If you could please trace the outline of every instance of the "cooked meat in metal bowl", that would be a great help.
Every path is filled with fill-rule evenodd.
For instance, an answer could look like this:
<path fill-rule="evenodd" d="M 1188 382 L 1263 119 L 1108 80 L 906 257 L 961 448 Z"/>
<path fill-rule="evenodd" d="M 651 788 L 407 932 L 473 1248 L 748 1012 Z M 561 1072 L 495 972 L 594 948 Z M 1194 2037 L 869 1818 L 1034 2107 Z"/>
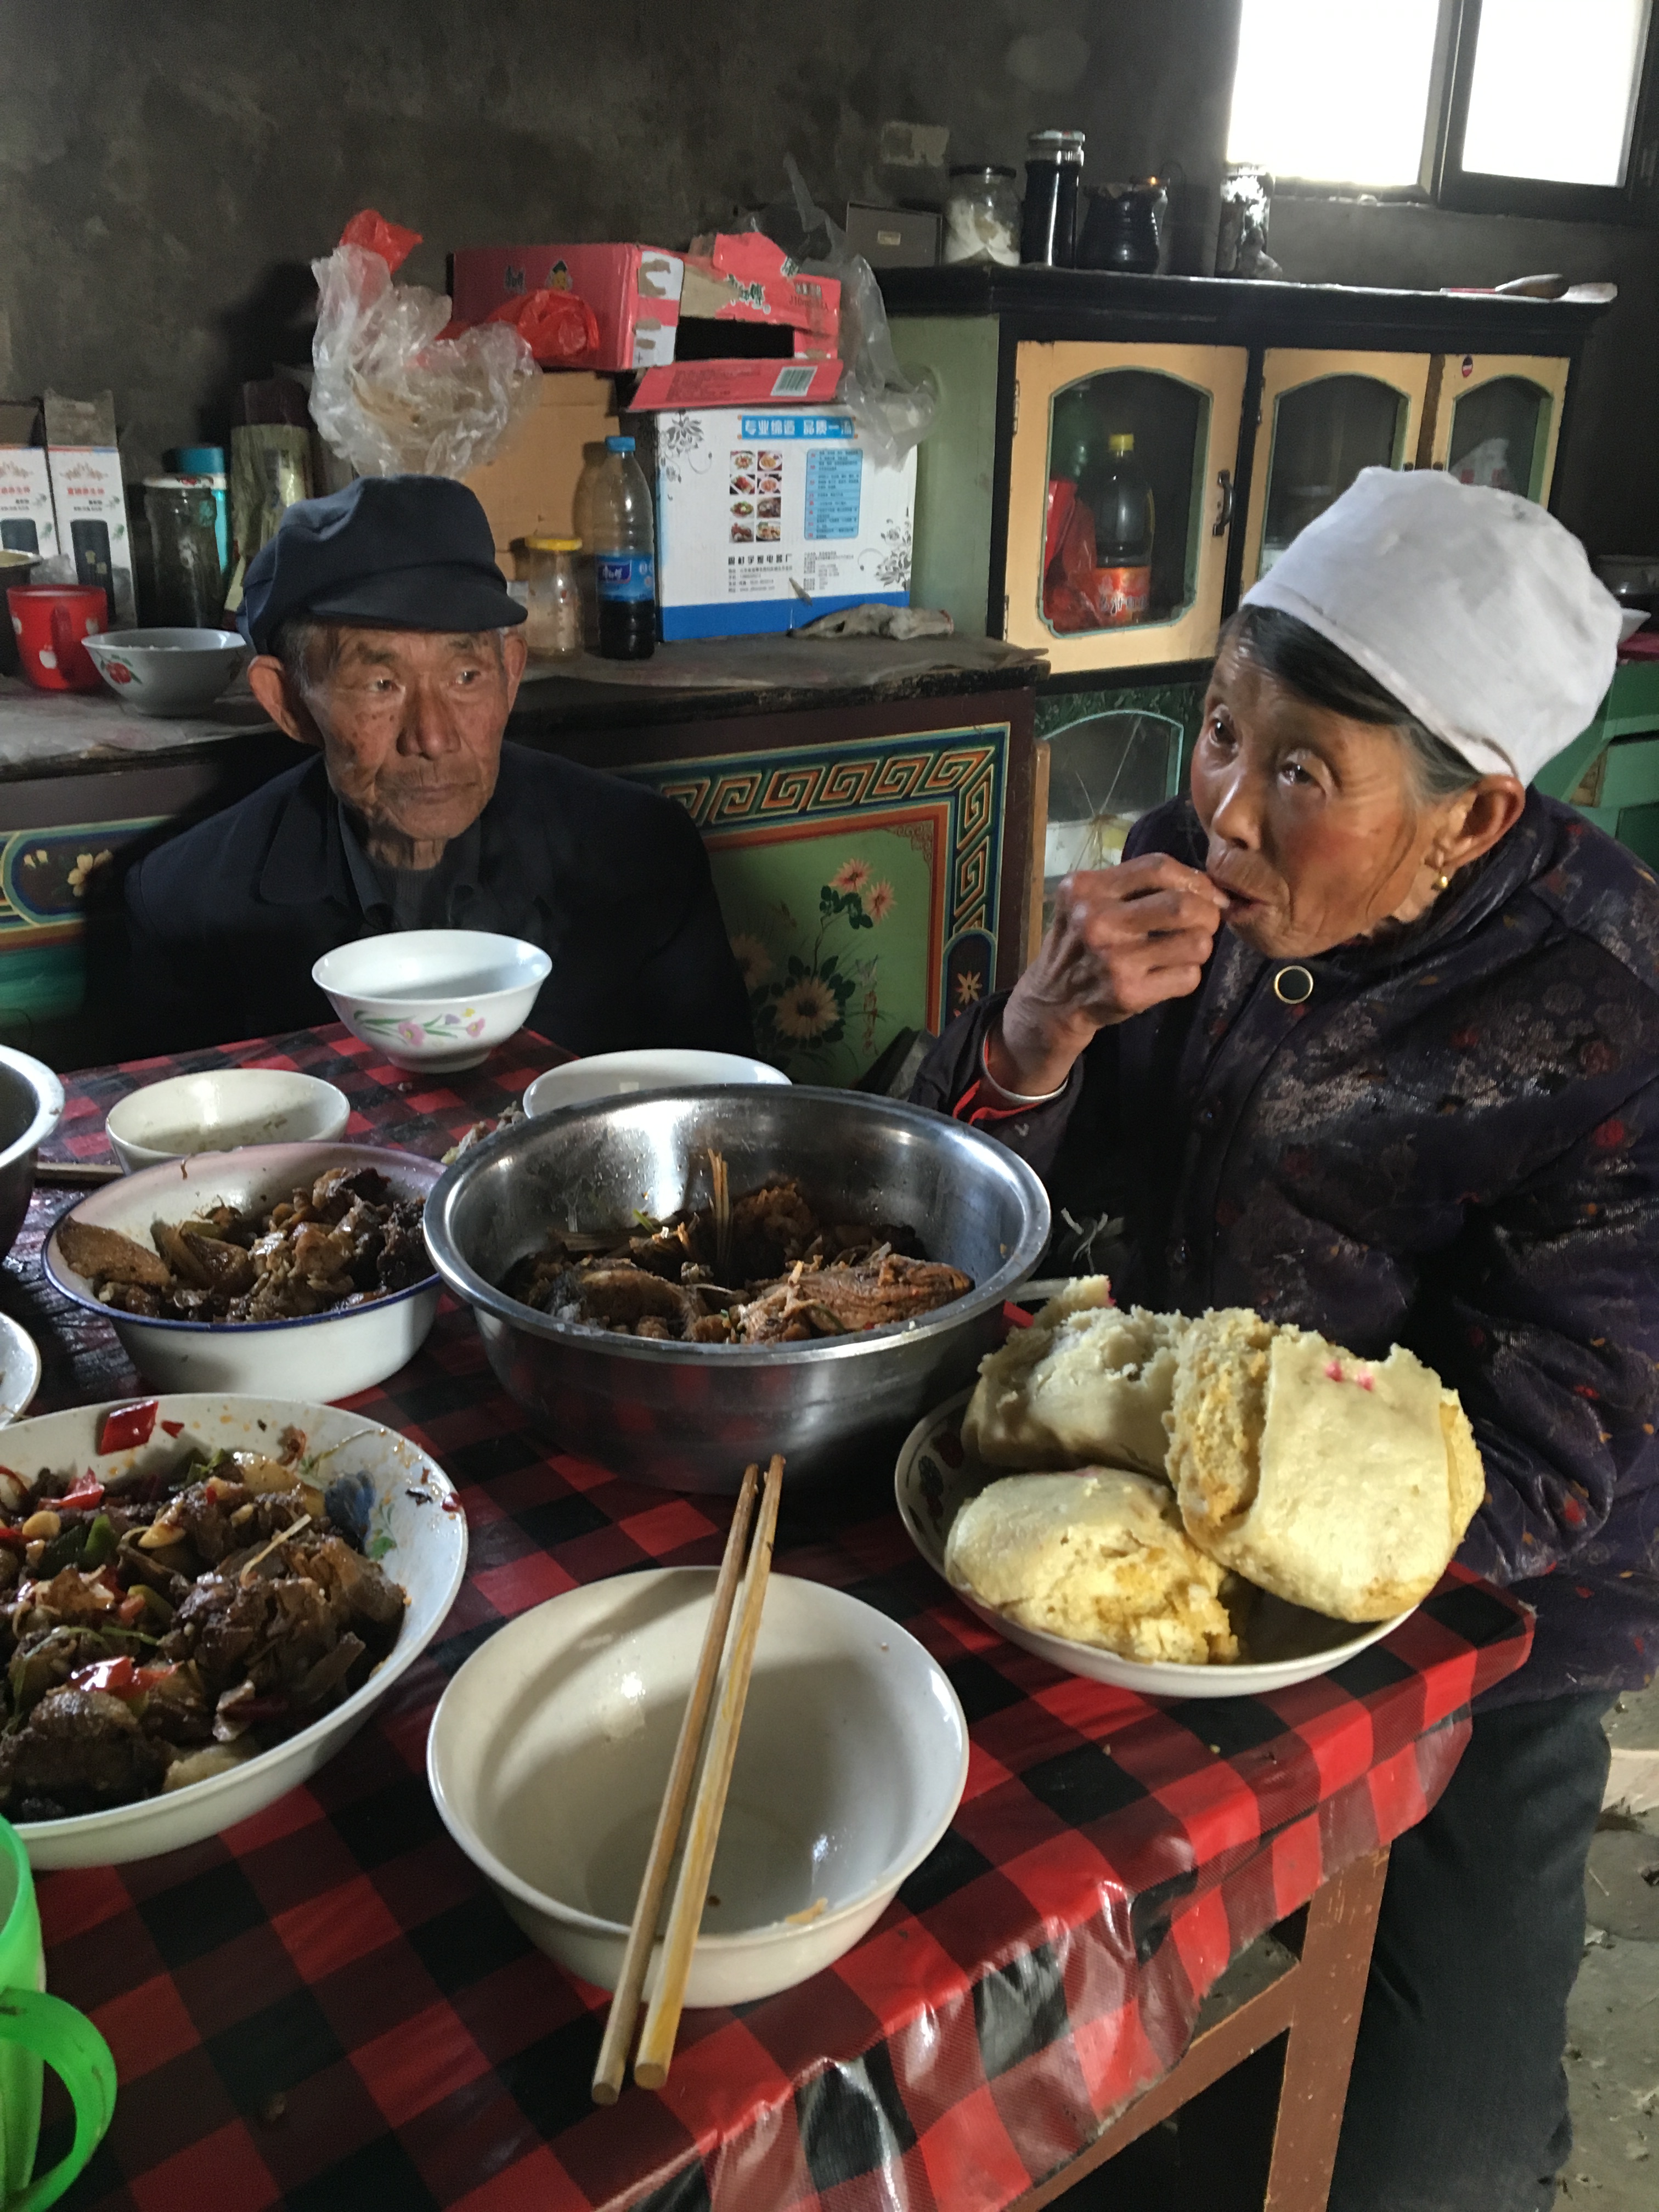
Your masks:
<path fill-rule="evenodd" d="M 715 1203 L 657 1224 L 642 1220 L 635 1233 L 607 1237 L 550 1232 L 541 1249 L 516 1261 L 501 1284 L 508 1295 L 565 1322 L 640 1337 L 717 1345 L 797 1342 L 876 1328 L 932 1312 L 972 1290 L 972 1279 L 955 1267 L 925 1259 L 908 1226 L 823 1222 L 797 1181 L 785 1177 L 733 1202 L 726 1200 L 724 1162 L 714 1155 Z"/>
<path fill-rule="evenodd" d="M 388 1180 L 372 1166 L 334 1166 L 281 1202 L 243 1210 L 221 1204 L 180 1223 L 154 1222 L 151 1250 L 117 1231 L 65 1218 L 57 1235 L 66 1263 L 89 1281 L 101 1303 L 116 1310 L 151 1318 L 227 1323 L 248 1323 L 301 1317 L 354 1307 L 410 1287 L 433 1273 L 422 1229 L 422 1198 L 395 1196 Z"/>
<path fill-rule="evenodd" d="M 319 1718 L 357 1688 L 393 1647 L 404 1621 L 405 1595 L 362 1550 L 374 1492 L 368 1475 L 330 1474 L 292 1429 L 277 1443 L 279 1455 L 185 1449 L 171 1472 L 134 1471 L 102 1484 L 89 1474 L 43 1469 L 33 1486 L 0 1468 L 0 1812 L 23 1822 L 66 1818 L 174 1790 L 234 1766 Z M 154 1401 L 111 1416 L 115 1421 L 155 1410 Z"/>

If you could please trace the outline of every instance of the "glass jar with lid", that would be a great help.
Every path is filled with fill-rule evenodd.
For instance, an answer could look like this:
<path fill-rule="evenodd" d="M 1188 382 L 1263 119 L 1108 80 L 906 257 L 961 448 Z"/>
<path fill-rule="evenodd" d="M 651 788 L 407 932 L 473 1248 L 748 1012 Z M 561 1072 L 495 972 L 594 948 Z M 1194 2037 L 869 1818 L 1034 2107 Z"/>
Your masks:
<path fill-rule="evenodd" d="M 578 656 L 582 650 L 582 613 L 574 557 L 581 549 L 580 538 L 532 536 L 518 542 L 516 563 L 520 581 L 526 585 L 525 640 L 530 651 L 544 657 L 563 659 Z"/>
<path fill-rule="evenodd" d="M 943 261 L 948 264 L 994 264 L 1015 267 L 1019 262 L 1020 208 L 1014 168 L 1000 164 L 953 166 L 950 172 L 950 187 L 944 208 Z"/>
<path fill-rule="evenodd" d="M 1020 257 L 1022 263 L 1068 268 L 1073 265 L 1079 203 L 1085 156 L 1085 134 L 1079 131 L 1054 129 L 1031 132 L 1028 140 Z"/>

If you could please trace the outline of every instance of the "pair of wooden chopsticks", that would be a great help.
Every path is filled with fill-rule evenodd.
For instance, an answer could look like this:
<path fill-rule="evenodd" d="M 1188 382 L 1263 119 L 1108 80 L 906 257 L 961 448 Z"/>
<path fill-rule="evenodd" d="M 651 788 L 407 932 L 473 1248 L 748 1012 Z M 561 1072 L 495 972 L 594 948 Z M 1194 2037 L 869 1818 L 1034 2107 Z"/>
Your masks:
<path fill-rule="evenodd" d="M 751 1672 L 770 1568 L 784 1467 L 782 1455 L 774 1455 L 767 1472 L 720 1698 L 711 1730 L 663 1942 L 660 1966 L 635 2060 L 634 2078 L 641 2087 L 660 2088 L 670 2068 L 696 1942 L 702 1917 Z M 620 2093 L 641 1996 L 733 1611 L 759 1481 L 757 1465 L 746 1468 L 712 1601 L 709 1620 L 676 1748 L 592 2083 L 594 2102 L 612 2105 Z"/>

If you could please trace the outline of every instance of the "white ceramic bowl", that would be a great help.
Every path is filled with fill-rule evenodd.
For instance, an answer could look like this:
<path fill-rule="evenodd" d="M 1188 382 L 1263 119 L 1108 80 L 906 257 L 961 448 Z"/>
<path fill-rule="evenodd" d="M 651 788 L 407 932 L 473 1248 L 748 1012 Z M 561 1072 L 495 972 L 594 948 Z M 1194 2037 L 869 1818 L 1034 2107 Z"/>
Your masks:
<path fill-rule="evenodd" d="M 552 964 L 546 952 L 523 940 L 489 933 L 449 929 L 387 933 L 355 941 L 325 954 L 314 964 L 312 975 L 351 1033 L 380 1049 L 394 1065 L 421 1071 L 457 1071 L 475 1066 L 522 1027 Z"/>
<path fill-rule="evenodd" d="M 1652 618 L 1648 611 L 1642 608 L 1620 608 L 1621 627 L 1620 643 L 1626 642 Z"/>
<path fill-rule="evenodd" d="M 564 1106 L 657 1089 L 682 1089 L 736 1084 L 787 1084 L 790 1080 L 781 1071 L 763 1061 L 738 1055 L 702 1051 L 653 1048 L 617 1052 L 580 1058 L 545 1072 L 526 1089 L 523 1103 L 527 1115 L 544 1115 Z"/>
<path fill-rule="evenodd" d="M 1202 1665 L 1139 1662 L 1018 1623 L 951 1584 L 957 1600 L 1009 1642 L 1070 1674 L 1162 1698 L 1263 1696 L 1331 1671 L 1393 1632 L 1408 1615 L 1362 1626 L 1331 1621 L 1261 1594 L 1253 1625 L 1257 1642 L 1282 1655 L 1249 1663 Z M 988 1484 L 1014 1472 L 1007 1468 L 987 1468 L 966 1455 L 960 1441 L 961 1417 L 971 1393 L 963 1390 L 934 1410 L 913 1429 L 898 1460 L 894 1488 L 901 1516 L 917 1552 L 944 1580 L 945 1540 L 957 1512 Z"/>
<path fill-rule="evenodd" d="M 147 716 L 186 714 L 203 710 L 220 696 L 237 675 L 249 648 L 238 632 L 221 629 L 162 627 L 111 631 L 83 641 L 102 678 L 126 709 Z"/>
<path fill-rule="evenodd" d="M 328 1477 L 362 1470 L 373 1478 L 378 1501 L 370 1520 L 372 1553 L 409 1598 L 404 1623 L 392 1652 L 359 1690 L 322 1719 L 234 1771 L 158 1797 L 60 1820 L 17 1824 L 35 1869 L 120 1863 L 202 1841 L 258 1811 L 310 1776 L 337 1751 L 436 1635 L 459 1589 L 467 1560 L 467 1525 L 448 1480 L 436 1463 L 406 1437 L 353 1413 L 302 1400 L 183 1395 L 161 1398 L 151 1441 L 137 1449 L 100 1455 L 95 1450 L 108 1407 L 83 1407 L 21 1422 L 7 1431 L 6 1449 L 27 1481 L 43 1466 L 88 1468 L 102 1478 L 137 1462 L 171 1466 L 192 1441 L 211 1449 L 265 1449 L 285 1427 L 302 1430 L 311 1453 L 329 1452 Z M 162 1431 L 163 1420 L 184 1425 L 177 1440 Z"/>
<path fill-rule="evenodd" d="M 42 1373 L 42 1359 L 33 1339 L 11 1316 L 0 1313 L 0 1425 L 16 1420 L 26 1411 L 38 1390 Z"/>
<path fill-rule="evenodd" d="M 343 1135 L 350 1115 L 349 1102 L 335 1085 L 296 1071 L 251 1068 L 222 1068 L 170 1079 L 133 1091 L 109 1110 L 106 1131 L 121 1165 L 129 1174 L 202 1151 L 225 1152 L 252 1145 L 331 1140 Z"/>
<path fill-rule="evenodd" d="M 408 1361 L 429 1334 L 441 1291 L 435 1272 L 411 1287 L 358 1307 L 307 1317 L 255 1323 L 211 1323 L 150 1318 L 119 1312 L 100 1303 L 87 1280 L 64 1261 L 56 1229 L 43 1255 L 46 1275 L 64 1294 L 108 1320 L 138 1373 L 157 1387 L 339 1400 L 386 1379 Z M 274 1203 L 337 1164 L 378 1168 L 398 1194 L 424 1199 L 442 1172 L 441 1164 L 411 1152 L 339 1143 L 254 1146 L 239 1152 L 202 1154 L 142 1171 L 97 1189 L 63 1217 L 121 1231 L 148 1247 L 152 1221 L 179 1222 L 216 1200 L 244 1206 Z"/>
<path fill-rule="evenodd" d="M 843 1954 L 870 1927 L 949 1826 L 966 1779 L 969 1746 L 963 1711 L 944 1672 L 913 1638 L 875 1609 L 829 1586 L 775 1574 L 771 1577 L 703 1927 L 694 1952 L 686 2000 L 694 2006 L 744 2002 L 796 1984 Z M 428 1774 L 442 1820 L 532 1940 L 577 1976 L 613 1988 L 708 1616 L 715 1571 L 685 1567 L 629 1574 L 565 1593 L 504 1626 L 466 1662 L 443 1694 L 428 1740 Z"/>

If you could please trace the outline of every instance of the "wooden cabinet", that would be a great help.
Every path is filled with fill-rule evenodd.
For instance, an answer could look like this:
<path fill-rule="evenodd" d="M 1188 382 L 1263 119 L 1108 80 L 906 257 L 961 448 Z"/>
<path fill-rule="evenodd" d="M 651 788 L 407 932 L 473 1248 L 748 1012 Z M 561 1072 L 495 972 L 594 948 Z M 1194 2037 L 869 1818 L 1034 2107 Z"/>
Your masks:
<path fill-rule="evenodd" d="M 1042 648 L 1055 672 L 1098 667 L 1103 650 L 1120 667 L 1186 659 L 1207 650 L 1220 621 L 1247 353 L 1243 348 L 1029 342 L 1018 347 L 1010 465 L 1003 634 L 1012 643 Z M 1044 592 L 1054 524 L 1048 487 L 1075 483 L 1085 497 L 1110 465 L 1112 441 L 1133 440 L 1128 456 L 1151 490 L 1154 513 L 1149 607 L 1145 619 L 1115 629 L 1098 620 L 1072 594 L 1073 612 L 1085 622 L 1082 629 L 1059 626 L 1066 617 Z"/>
<path fill-rule="evenodd" d="M 1279 552 L 1366 466 L 1439 467 L 1549 502 L 1574 364 L 1601 307 L 1590 303 L 1031 269 L 881 271 L 900 366 L 936 392 L 936 422 L 919 453 L 912 602 L 947 608 L 962 633 L 1000 637 L 1046 653 L 1054 684 L 1139 682 L 1148 670 L 1178 671 L 1211 658 L 1221 622 Z M 1157 507 L 1149 603 L 1134 620 L 1090 622 L 1075 605 L 1050 600 L 1058 508 L 1091 504 L 1091 424 L 1103 435 L 1129 431 Z"/>
<path fill-rule="evenodd" d="M 1242 589 L 1266 572 L 1302 528 L 1335 501 L 1366 466 L 1399 468 L 1413 463 L 1423 428 L 1431 370 L 1431 356 L 1407 353 L 1270 347 L 1263 355 L 1241 573 Z"/>
<path fill-rule="evenodd" d="M 1568 361 L 1530 355 L 1437 355 L 1431 364 L 1430 416 L 1417 465 L 1446 469 L 1472 483 L 1496 484 L 1547 506 L 1553 488 L 1570 371 Z"/>

